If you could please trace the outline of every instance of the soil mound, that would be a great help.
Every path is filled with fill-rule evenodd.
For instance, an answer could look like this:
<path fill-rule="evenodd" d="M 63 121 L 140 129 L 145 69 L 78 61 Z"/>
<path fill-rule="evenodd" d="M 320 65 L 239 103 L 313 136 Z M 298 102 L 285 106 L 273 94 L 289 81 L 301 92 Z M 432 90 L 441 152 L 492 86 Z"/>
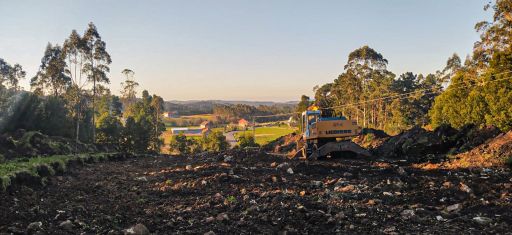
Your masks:
<path fill-rule="evenodd" d="M 415 127 L 398 135 L 391 137 L 374 149 L 374 154 L 380 157 L 395 158 L 401 158 L 416 163 L 426 162 L 437 163 L 447 160 L 447 155 L 461 154 L 487 142 L 501 133 L 499 129 L 493 126 L 480 127 L 473 125 L 465 125 L 461 130 L 457 130 L 448 125 L 443 125 L 432 131 L 428 131 L 420 127 Z"/>
<path fill-rule="evenodd" d="M 291 133 L 291 134 L 286 135 L 279 138 L 271 142 L 264 146 L 264 150 L 267 151 L 274 153 L 282 154 L 290 156 L 294 155 L 297 149 L 297 144 L 301 145 L 300 144 L 301 140 L 301 135 L 295 133 Z"/>
<path fill-rule="evenodd" d="M 512 166 L 512 131 L 508 131 L 510 132 L 500 134 L 493 138 L 486 141 L 478 146 L 467 152 L 465 152 L 455 155 L 450 162 L 447 162 L 443 165 L 448 168 L 454 168 L 493 167 L 507 165 Z"/>
<path fill-rule="evenodd" d="M 353 139 L 352 141 L 361 146 L 370 150 L 374 149 L 383 144 L 390 136 L 386 133 L 384 131 L 370 128 L 366 128 L 364 129 L 363 130 L 363 134 Z"/>
<path fill-rule="evenodd" d="M 80 143 L 76 144 L 74 140 L 61 137 L 48 136 L 36 131 L 29 131 L 19 130 L 11 134 L 0 134 L 0 157 L 7 159 L 11 159 L 21 157 L 30 157 L 50 155 L 62 155 L 74 153 L 76 149 L 80 153 L 95 152 L 99 149 L 104 150 L 105 148 L 114 149 L 110 146 L 104 146 Z"/>

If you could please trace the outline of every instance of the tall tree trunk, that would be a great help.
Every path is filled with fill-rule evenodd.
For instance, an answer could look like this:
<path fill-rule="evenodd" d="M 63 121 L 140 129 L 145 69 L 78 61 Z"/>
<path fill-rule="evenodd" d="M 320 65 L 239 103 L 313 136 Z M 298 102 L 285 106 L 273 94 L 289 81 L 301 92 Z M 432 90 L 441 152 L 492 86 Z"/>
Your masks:
<path fill-rule="evenodd" d="M 95 107 L 96 89 L 96 82 L 94 64 L 93 59 L 91 59 L 92 76 L 93 80 L 93 88 L 92 107 L 92 143 L 95 144 L 96 137 L 95 133 L 96 134 L 95 113 Z"/>
<path fill-rule="evenodd" d="M 78 99 L 77 108 L 77 112 L 76 131 L 75 148 L 75 153 L 78 153 L 79 134 L 80 126 L 80 115 L 81 111 L 80 106 L 80 96 L 78 92 L 77 95 Z"/>

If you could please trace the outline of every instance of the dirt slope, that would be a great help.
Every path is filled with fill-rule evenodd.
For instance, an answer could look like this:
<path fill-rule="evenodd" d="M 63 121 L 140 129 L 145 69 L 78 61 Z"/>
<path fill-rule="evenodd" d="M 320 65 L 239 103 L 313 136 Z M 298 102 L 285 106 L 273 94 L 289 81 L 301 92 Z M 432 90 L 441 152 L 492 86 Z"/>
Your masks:
<path fill-rule="evenodd" d="M 403 233 L 436 233 L 440 234 L 469 233 L 509 233 L 512 222 L 511 199 L 512 187 L 511 174 L 508 170 L 462 171 L 426 171 L 387 162 L 376 162 L 360 159 L 342 159 L 305 163 L 262 154 L 233 152 L 228 154 L 210 155 L 195 158 L 175 157 L 150 157 L 117 162 L 106 162 L 83 168 L 64 176 L 50 178 L 47 188 L 35 190 L 22 187 L 8 193 L 0 193 L 0 232 L 54 234 L 78 234 L 82 232 L 97 234 L 121 234 L 123 230 L 138 223 L 145 225 L 151 233 L 159 234 L 180 233 L 202 234 L 211 231 L 217 234 L 277 233 L 281 232 L 322 234 L 337 233 L 390 234 Z"/>

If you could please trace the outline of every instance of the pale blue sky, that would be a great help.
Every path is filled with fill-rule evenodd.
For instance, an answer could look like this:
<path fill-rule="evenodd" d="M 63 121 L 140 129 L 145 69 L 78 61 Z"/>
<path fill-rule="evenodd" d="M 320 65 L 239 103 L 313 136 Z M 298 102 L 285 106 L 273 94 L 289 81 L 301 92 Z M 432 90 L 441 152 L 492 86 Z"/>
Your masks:
<path fill-rule="evenodd" d="M 488 1 L 476 0 L 379 0 L 353 1 L 247 0 L 120 1 L 109 0 L 81 1 L 76 0 L 46 1 L 0 0 L 0 57 L 11 63 L 20 63 L 28 73 L 27 80 L 22 83 L 28 89 L 28 81 L 36 72 L 45 47 L 48 42 L 61 44 L 73 29 L 83 32 L 90 21 L 95 23 L 108 48 L 113 60 L 111 67 L 111 89 L 118 94 L 122 80 L 121 69 L 128 68 L 134 70 L 136 79 L 142 87 L 169 100 L 209 99 L 282 101 L 295 100 L 302 94 L 311 94 L 313 86 L 333 81 L 342 71 L 349 52 L 366 44 L 380 52 L 389 60 L 389 69 L 397 74 L 409 71 L 417 73 L 429 73 L 442 68 L 450 55 L 455 52 L 463 58 L 471 51 L 473 43 L 479 38 L 473 27 L 476 22 L 489 18 L 489 13 L 483 12 L 483 5 Z"/>

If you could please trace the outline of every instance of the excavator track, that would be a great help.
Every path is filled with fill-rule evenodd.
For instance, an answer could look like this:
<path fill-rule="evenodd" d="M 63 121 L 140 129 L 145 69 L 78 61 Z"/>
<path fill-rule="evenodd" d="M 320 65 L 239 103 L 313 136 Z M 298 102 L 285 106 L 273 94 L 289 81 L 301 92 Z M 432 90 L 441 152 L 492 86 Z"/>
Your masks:
<path fill-rule="evenodd" d="M 373 155 L 369 151 L 363 148 L 355 143 L 351 141 L 342 141 L 338 142 L 328 142 L 317 148 L 315 144 L 308 152 L 307 145 L 298 150 L 293 158 L 298 158 L 310 160 L 317 160 L 321 158 L 326 158 L 326 157 L 341 153 L 351 153 L 354 155 L 364 157 L 370 157 Z"/>

